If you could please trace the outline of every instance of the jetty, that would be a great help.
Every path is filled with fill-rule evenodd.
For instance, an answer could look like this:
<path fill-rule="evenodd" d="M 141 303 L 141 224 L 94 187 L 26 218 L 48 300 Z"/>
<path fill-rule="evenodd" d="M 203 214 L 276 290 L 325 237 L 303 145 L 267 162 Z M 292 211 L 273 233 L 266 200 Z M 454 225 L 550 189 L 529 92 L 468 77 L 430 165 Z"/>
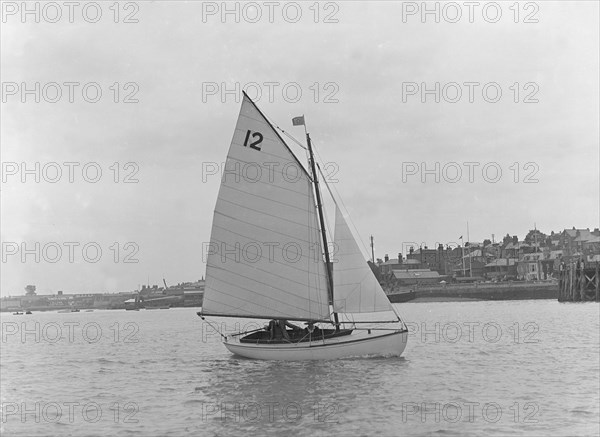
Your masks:
<path fill-rule="evenodd" d="M 580 260 L 560 264 L 559 287 L 558 302 L 600 302 L 600 262 L 590 263 L 586 263 Z"/>

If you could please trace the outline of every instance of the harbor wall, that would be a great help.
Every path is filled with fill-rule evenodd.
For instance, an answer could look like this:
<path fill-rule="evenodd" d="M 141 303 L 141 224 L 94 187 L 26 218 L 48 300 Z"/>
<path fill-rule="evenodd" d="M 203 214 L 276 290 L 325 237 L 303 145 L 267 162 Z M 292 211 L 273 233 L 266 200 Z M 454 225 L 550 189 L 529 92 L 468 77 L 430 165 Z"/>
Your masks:
<path fill-rule="evenodd" d="M 518 300 L 541 299 L 558 299 L 558 283 L 543 283 L 518 283 L 496 284 L 478 284 L 466 285 L 468 284 L 422 287 L 414 288 L 406 290 L 400 290 L 388 293 L 388 297 L 391 302 L 399 302 L 408 301 L 421 298 L 425 298 L 429 300 L 438 299 L 442 300 L 449 299 L 492 300 Z"/>

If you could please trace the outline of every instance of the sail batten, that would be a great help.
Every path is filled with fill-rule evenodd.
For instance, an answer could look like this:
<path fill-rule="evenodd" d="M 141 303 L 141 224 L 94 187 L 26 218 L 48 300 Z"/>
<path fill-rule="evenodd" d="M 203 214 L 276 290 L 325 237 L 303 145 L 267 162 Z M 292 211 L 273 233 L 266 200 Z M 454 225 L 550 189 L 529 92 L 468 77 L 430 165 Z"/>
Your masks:
<path fill-rule="evenodd" d="M 305 173 L 305 169 L 299 165 L 295 159 L 289 159 L 289 157 L 283 156 L 278 154 L 270 153 L 265 153 L 263 157 L 267 159 L 272 158 L 276 161 L 264 161 L 262 164 L 279 161 L 287 165 L 293 164 L 295 169 L 298 169 L 298 176 L 309 180 L 311 179 L 309 175 Z M 261 164 L 254 161 L 244 161 L 240 159 L 236 158 L 232 158 L 231 162 L 237 162 L 251 164 Z M 262 168 L 267 168 L 267 165 Z"/>
<path fill-rule="evenodd" d="M 266 260 L 268 261 L 290 269 L 294 269 L 301 272 L 305 270 L 294 267 L 294 263 L 285 263 L 273 259 L 269 256 L 266 257 L 256 252 L 254 253 L 250 253 L 252 259 L 261 260 Z M 236 262 L 236 258 L 232 258 L 231 255 L 223 254 L 221 256 L 221 260 L 224 260 L 228 262 Z M 258 268 L 266 274 L 271 275 L 278 277 L 282 276 L 277 274 L 272 271 L 267 270 Z M 295 282 L 295 281 L 288 276 L 286 279 Z M 304 282 L 297 281 L 298 284 L 303 285 Z M 234 249 L 236 248 L 230 247 L 226 247 L 226 249 Z M 225 243 L 218 240 L 214 240 L 216 242 Z M 309 262 L 313 260 L 309 258 Z"/>
<path fill-rule="evenodd" d="M 306 171 L 278 134 L 254 104 L 245 96 L 226 161 L 214 214 L 208 258 L 203 313 L 235 317 L 282 318 L 296 320 L 326 320 L 329 316 L 325 267 L 323 262 L 311 255 L 321 253 L 312 183 Z"/>
<path fill-rule="evenodd" d="M 272 306 L 265 306 L 260 308 L 265 309 L 267 314 L 274 314 L 278 311 L 276 309 L 278 304 L 284 303 L 291 306 L 290 301 L 284 300 L 279 300 L 272 298 L 272 293 L 253 293 L 267 299 L 272 302 Z M 240 299 L 238 291 L 252 291 L 252 289 L 240 286 L 231 282 L 221 281 L 225 283 L 236 287 L 236 293 L 233 294 L 225 293 L 224 294 L 242 301 L 246 303 L 243 304 L 252 303 L 252 301 L 244 299 Z M 266 282 L 260 282 L 259 284 L 263 286 L 265 289 L 274 288 Z M 288 295 L 287 297 L 293 298 L 295 297 L 292 293 L 288 293 L 284 290 L 276 289 Z M 234 308 L 238 311 L 243 305 L 237 307 L 230 305 L 225 305 L 229 308 Z M 296 309 L 300 311 L 304 308 L 297 306 Z M 251 278 L 245 277 L 243 279 L 249 279 Z M 260 311 L 260 313 L 265 313 L 264 311 Z"/>
<path fill-rule="evenodd" d="M 279 201 L 263 196 L 257 194 L 253 194 L 254 197 L 263 199 L 267 201 L 281 205 L 304 212 L 306 209 L 299 206 L 294 204 L 290 204 L 286 202 Z M 246 194 L 244 192 L 233 187 L 224 185 L 223 188 L 236 191 L 242 195 Z"/>

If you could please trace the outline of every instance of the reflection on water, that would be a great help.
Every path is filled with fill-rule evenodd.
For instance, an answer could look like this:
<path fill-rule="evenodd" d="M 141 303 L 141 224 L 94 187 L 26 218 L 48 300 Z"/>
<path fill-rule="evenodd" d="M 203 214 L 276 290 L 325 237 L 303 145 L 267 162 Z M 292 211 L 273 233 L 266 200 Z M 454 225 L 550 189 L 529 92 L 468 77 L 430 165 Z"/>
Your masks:
<path fill-rule="evenodd" d="M 196 309 L 176 309 L 146 312 L 104 311 L 65 314 L 39 313 L 28 316 L 2 315 L 2 351 L 0 362 L 2 417 L 2 435 L 246 435 L 384 435 L 593 435 L 598 433 L 599 398 L 599 313 L 597 304 L 559 304 L 553 301 L 523 301 L 519 302 L 409 303 L 397 307 L 407 320 L 411 334 L 403 358 L 360 358 L 323 362 L 277 362 L 249 360 L 231 355 L 212 331 L 195 314 Z M 217 320 L 226 331 L 233 331 L 238 320 Z"/>

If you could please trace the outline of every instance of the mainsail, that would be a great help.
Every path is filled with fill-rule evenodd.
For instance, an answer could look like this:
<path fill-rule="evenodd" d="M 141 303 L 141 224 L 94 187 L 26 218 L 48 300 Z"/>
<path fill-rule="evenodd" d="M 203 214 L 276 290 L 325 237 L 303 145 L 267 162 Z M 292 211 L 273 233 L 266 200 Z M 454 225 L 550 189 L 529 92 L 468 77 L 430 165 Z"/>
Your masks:
<path fill-rule="evenodd" d="M 329 320 L 326 273 L 322 255 L 312 183 L 306 171 L 271 125 L 250 99 L 245 95 L 224 169 L 214 214 L 207 264 L 203 311 L 207 315 L 233 316 L 254 318 L 279 318 L 297 320 Z"/>
<path fill-rule="evenodd" d="M 342 313 L 376 313 L 387 312 L 379 316 L 385 320 L 398 320 L 388 298 L 368 265 L 341 212 L 336 204 L 336 213 L 334 243 L 334 251 L 332 255 L 334 276 L 334 311 Z"/>

